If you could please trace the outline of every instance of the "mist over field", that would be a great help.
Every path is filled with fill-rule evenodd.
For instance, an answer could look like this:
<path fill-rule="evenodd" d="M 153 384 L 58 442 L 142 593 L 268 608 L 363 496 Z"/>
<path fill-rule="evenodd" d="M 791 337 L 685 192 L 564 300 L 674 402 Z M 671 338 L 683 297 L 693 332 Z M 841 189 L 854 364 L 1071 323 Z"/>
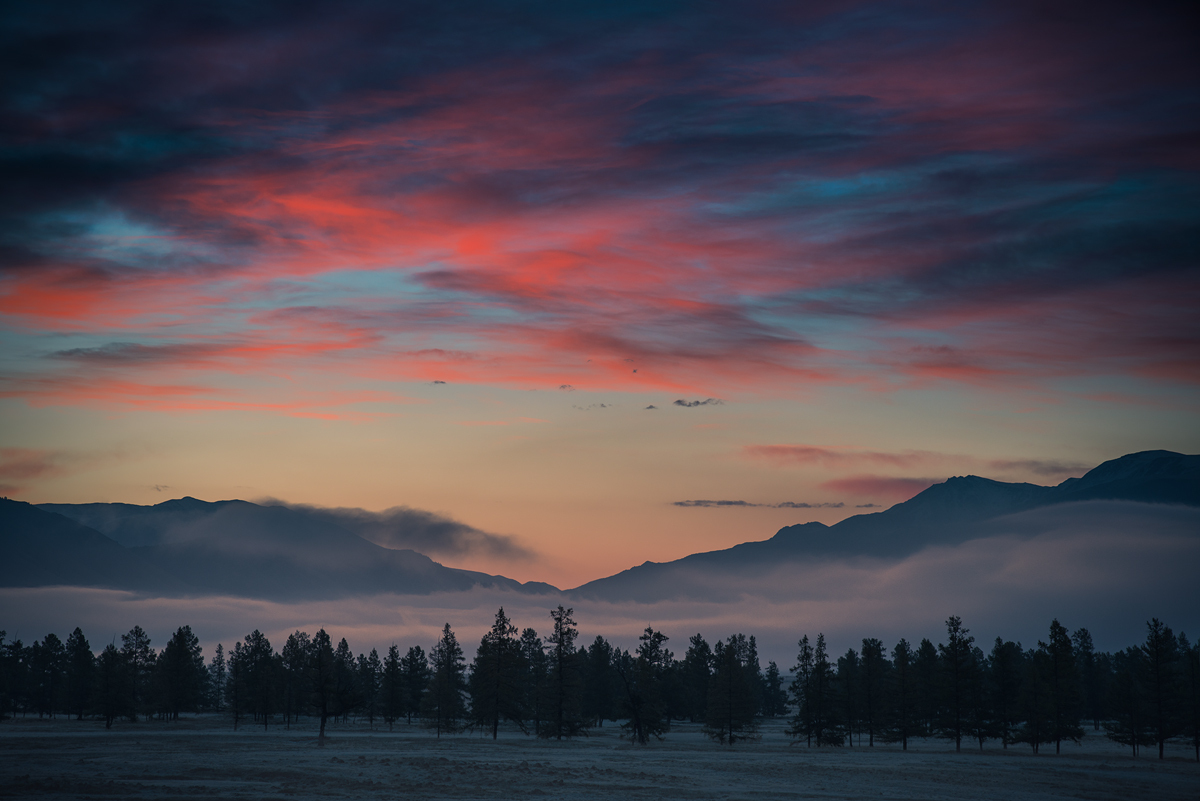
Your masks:
<path fill-rule="evenodd" d="M 9 637 L 39 637 L 50 630 L 64 635 L 77 625 L 101 644 L 139 624 L 160 644 L 181 624 L 191 625 L 210 654 L 218 641 L 230 645 L 257 627 L 277 644 L 293 631 L 325 628 L 337 637 L 346 637 L 356 653 L 393 644 L 429 646 L 448 621 L 464 643 L 476 643 L 501 605 L 521 627 L 546 628 L 549 610 L 561 602 L 573 607 L 585 642 L 600 634 L 629 649 L 648 624 L 667 634 L 678 651 L 698 631 L 711 640 L 739 632 L 756 635 L 763 657 L 790 668 L 799 636 L 824 632 L 834 652 L 856 646 L 863 637 L 937 641 L 948 615 L 959 615 L 982 642 L 998 636 L 1031 645 L 1044 638 L 1051 618 L 1091 631 L 1099 649 L 1118 648 L 1138 639 L 1149 617 L 1163 618 L 1177 630 L 1200 633 L 1195 571 L 1200 561 L 1200 508 L 1109 502 L 1080 503 L 1038 509 L 988 521 L 977 528 L 978 537 L 954 546 L 934 546 L 900 559 L 826 557 L 724 572 L 681 569 L 645 591 L 657 597 L 651 601 L 589 598 L 572 592 L 537 594 L 483 587 L 424 595 L 375 594 L 351 598 L 291 603 L 230 597 L 148 597 L 121 591 L 57 587 L 0 589 L 0 607 L 20 614 Z"/>

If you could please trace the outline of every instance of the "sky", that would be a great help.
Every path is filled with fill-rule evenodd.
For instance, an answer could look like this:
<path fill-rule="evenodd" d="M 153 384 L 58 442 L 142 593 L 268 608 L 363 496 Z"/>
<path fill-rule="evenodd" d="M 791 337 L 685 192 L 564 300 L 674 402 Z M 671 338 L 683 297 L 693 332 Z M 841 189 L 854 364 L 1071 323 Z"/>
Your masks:
<path fill-rule="evenodd" d="M 1026 3 L 584 4 L 212 3 L 7 6 L 0 42 L 0 494 L 33 502 L 153 502 L 187 496 L 433 513 L 518 546 L 457 553 L 445 563 L 569 587 L 639 564 L 770 537 L 780 526 L 882 509 L 954 474 L 1053 484 L 1125 453 L 1153 449 L 1200 452 L 1200 97 L 1196 22 L 1169 4 Z"/>

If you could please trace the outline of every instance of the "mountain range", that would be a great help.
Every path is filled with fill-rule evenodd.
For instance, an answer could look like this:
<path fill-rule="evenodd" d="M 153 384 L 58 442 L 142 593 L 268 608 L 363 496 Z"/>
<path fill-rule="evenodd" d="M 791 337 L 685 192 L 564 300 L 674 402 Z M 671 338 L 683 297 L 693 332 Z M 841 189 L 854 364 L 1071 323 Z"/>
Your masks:
<path fill-rule="evenodd" d="M 554 586 L 447 567 L 414 550 L 381 547 L 311 508 L 256 504 L 239 500 L 211 502 L 184 497 L 151 506 L 112 503 L 35 505 L 0 499 L 0 587 L 70 586 L 106 587 L 155 596 L 225 595 L 286 601 L 314 600 L 383 593 L 414 594 L 462 591 L 481 586 L 532 594 L 560 594 Z M 719 575 L 732 581 L 752 582 L 755 576 L 797 561 L 864 557 L 897 559 L 931 546 L 951 545 L 994 534 L 1000 521 L 1037 509 L 1111 502 L 1200 506 L 1200 456 L 1148 450 L 1106 462 L 1082 476 L 1051 487 L 1022 483 L 1005 483 L 975 476 L 953 477 L 886 511 L 853 516 L 831 526 L 813 522 L 784 527 L 771 538 L 662 563 L 649 562 L 565 592 L 568 597 L 645 602 L 704 589 L 697 577 Z"/>

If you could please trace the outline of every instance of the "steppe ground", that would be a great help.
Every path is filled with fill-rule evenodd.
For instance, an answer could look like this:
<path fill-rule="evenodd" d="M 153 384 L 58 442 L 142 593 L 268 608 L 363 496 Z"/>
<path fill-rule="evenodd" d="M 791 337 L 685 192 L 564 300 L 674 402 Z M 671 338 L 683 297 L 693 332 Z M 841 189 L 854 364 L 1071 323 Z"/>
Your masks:
<path fill-rule="evenodd" d="M 120 722 L 110 731 L 95 721 L 17 719 L 0 723 L 0 796 L 26 798 L 442 799 L 517 799 L 531 796 L 568 799 L 1101 799 L 1200 799 L 1200 767 L 1183 746 L 1174 746 L 1162 762 L 1151 751 L 1136 759 L 1098 734 L 1088 734 L 1081 745 L 1065 744 L 1061 756 L 1051 746 L 1038 756 L 1023 748 L 954 751 L 945 741 L 916 741 L 906 753 L 895 745 L 817 750 L 789 744 L 782 720 L 766 723 L 761 740 L 725 748 L 704 737 L 698 726 L 677 723 L 665 740 L 645 747 L 632 747 L 612 724 L 569 742 L 541 741 L 507 728 L 496 742 L 471 733 L 439 738 L 415 725 L 369 728 L 364 722 L 331 726 L 325 746 L 317 745 L 315 722 L 306 720 L 291 729 L 242 727 L 236 734 L 225 720 L 203 716 L 174 723 Z"/>

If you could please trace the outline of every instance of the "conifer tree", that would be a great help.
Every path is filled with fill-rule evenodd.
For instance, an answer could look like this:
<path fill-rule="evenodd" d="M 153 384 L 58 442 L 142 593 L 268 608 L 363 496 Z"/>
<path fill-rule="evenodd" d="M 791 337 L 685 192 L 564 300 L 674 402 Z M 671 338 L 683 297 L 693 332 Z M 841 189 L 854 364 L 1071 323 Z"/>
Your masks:
<path fill-rule="evenodd" d="M 383 668 L 376 649 L 372 649 L 369 655 L 359 655 L 357 666 L 357 679 L 361 712 L 367 716 L 369 725 L 373 728 L 375 716 L 379 712 L 381 675 Z"/>
<path fill-rule="evenodd" d="M 1040 753 L 1040 745 L 1054 741 L 1053 712 L 1050 678 L 1051 670 L 1051 658 L 1044 643 L 1039 643 L 1037 650 L 1029 649 L 1025 654 L 1018 707 L 1018 716 L 1022 722 L 1014 735 L 1014 742 L 1028 743 L 1034 753 Z"/>
<path fill-rule="evenodd" d="M 1151 722 L 1158 748 L 1159 759 L 1163 759 L 1165 742 L 1177 733 L 1175 710 L 1172 705 L 1178 680 L 1178 648 L 1172 630 L 1154 617 L 1147 625 L 1147 638 L 1141 649 L 1145 657 L 1145 672 Z"/>
<path fill-rule="evenodd" d="M 431 650 L 429 656 L 430 680 L 421 704 L 421 712 L 426 726 L 435 730 L 438 739 L 443 732 L 450 733 L 457 732 L 466 713 L 464 698 L 466 689 L 464 677 L 465 671 L 465 658 L 450 625 L 446 622 L 441 637 Z"/>
<path fill-rule="evenodd" d="M 866 637 L 862 642 L 862 647 L 860 663 L 862 706 L 862 720 L 868 732 L 868 746 L 873 746 L 876 733 L 880 726 L 883 715 L 886 682 L 889 665 L 886 659 L 884 646 L 880 640 Z"/>
<path fill-rule="evenodd" d="M 405 714 L 405 694 L 404 675 L 401 656 L 397 645 L 393 643 L 389 648 L 386 656 L 383 661 L 381 680 L 381 704 L 383 716 L 391 731 L 395 721 Z"/>
<path fill-rule="evenodd" d="M 964 726 L 964 716 L 971 671 L 974 667 L 971 647 L 974 641 L 958 616 L 952 616 L 946 620 L 947 632 L 947 644 L 938 646 L 946 692 L 946 714 L 942 727 L 943 736 L 955 741 L 956 751 L 961 751 L 961 743 Z"/>
<path fill-rule="evenodd" d="M 248 706 L 247 666 L 248 660 L 246 650 L 241 642 L 236 642 L 228 658 L 228 671 L 226 683 L 226 700 L 233 718 L 234 730 L 237 731 L 240 721 Z"/>
<path fill-rule="evenodd" d="M 218 643 L 208 668 L 208 685 L 210 697 L 209 705 L 218 713 L 223 709 L 227 677 L 227 665 L 223 645 Z"/>
<path fill-rule="evenodd" d="M 547 710 L 547 683 L 550 672 L 550 661 L 546 656 L 546 645 L 532 628 L 526 628 L 521 631 L 521 654 L 525 659 L 526 670 L 525 677 L 525 710 L 533 724 L 533 733 L 541 738 Z"/>
<path fill-rule="evenodd" d="M 1079 674 L 1079 687 L 1082 716 L 1093 723 L 1093 730 L 1099 731 L 1102 713 L 1103 688 L 1100 667 L 1090 633 L 1087 628 L 1081 628 L 1072 633 L 1071 640 L 1074 647 L 1076 662 Z"/>
<path fill-rule="evenodd" d="M 1051 622 L 1049 643 L 1044 646 L 1048 656 L 1049 686 L 1053 719 L 1052 728 L 1057 754 L 1061 753 L 1061 742 L 1065 739 L 1078 743 L 1083 734 L 1083 730 L 1079 723 L 1080 713 L 1079 674 L 1071 638 L 1066 629 L 1056 619 Z"/>
<path fill-rule="evenodd" d="M 937 647 L 927 638 L 922 640 L 916 651 L 912 662 L 915 694 L 918 731 L 921 736 L 931 736 L 934 732 L 934 728 L 941 715 L 941 664 L 939 660 Z"/>
<path fill-rule="evenodd" d="M 892 650 L 892 669 L 890 673 L 890 704 L 887 705 L 889 725 L 886 734 L 889 741 L 902 743 L 902 750 L 907 750 L 908 738 L 913 735 L 915 724 L 916 692 L 912 666 L 913 656 L 910 644 L 902 637 Z"/>
<path fill-rule="evenodd" d="M 1182 680 L 1182 729 L 1187 741 L 1194 749 L 1196 761 L 1200 763 L 1200 642 L 1193 646 L 1189 644 L 1188 639 L 1182 631 L 1178 637 L 1178 646 L 1183 661 Z"/>
<path fill-rule="evenodd" d="M 714 671 L 710 679 L 704 732 L 719 742 L 732 746 L 737 740 L 754 739 L 757 735 L 756 713 L 757 708 L 752 675 L 747 664 L 752 657 L 748 642 L 744 637 L 732 636 L 724 643 L 718 641 L 714 653 Z"/>
<path fill-rule="evenodd" d="M 404 682 L 405 702 L 405 714 L 410 725 L 413 715 L 419 713 L 421 701 L 428 686 L 430 678 L 429 662 L 421 646 L 411 646 L 401 661 Z"/>
<path fill-rule="evenodd" d="M 306 692 L 308 684 L 309 660 L 313 642 L 307 633 L 298 630 L 289 635 L 280 653 L 281 661 L 283 708 L 285 716 L 285 727 L 289 728 L 293 718 L 298 719 L 300 713 L 305 707 Z"/>
<path fill-rule="evenodd" d="M 491 729 L 493 740 L 497 739 L 501 718 L 522 725 L 525 718 L 522 701 L 523 662 L 520 644 L 516 637 L 518 630 L 511 622 L 501 606 L 497 613 L 491 630 L 483 636 L 474 661 L 469 684 L 472 703 L 472 715 L 476 724 Z"/>
<path fill-rule="evenodd" d="M 318 742 L 324 744 L 326 724 L 335 707 L 335 698 L 337 687 L 335 654 L 330 636 L 322 628 L 313 636 L 309 658 L 308 673 L 313 702 L 320 719 Z"/>
<path fill-rule="evenodd" d="M 650 738 L 662 739 L 669 726 L 662 691 L 662 678 L 672 659 L 672 653 L 663 646 L 668 637 L 648 626 L 640 638 L 636 659 L 626 652 L 616 665 L 623 691 L 622 706 L 627 721 L 622 728 L 632 741 L 638 744 L 647 744 Z"/>
<path fill-rule="evenodd" d="M 110 643 L 102 652 L 97 661 L 97 681 L 96 688 L 97 704 L 100 715 L 105 719 L 106 728 L 110 729 L 116 718 L 128 714 L 128 708 L 131 703 L 129 692 L 130 683 L 126 673 L 125 660 L 114 644 Z"/>
<path fill-rule="evenodd" d="M 339 642 L 334 653 L 334 712 L 335 720 L 344 720 L 357 705 L 359 688 L 357 678 L 356 662 L 346 639 L 342 638 Z"/>
<path fill-rule="evenodd" d="M 136 720 L 137 716 L 146 702 L 146 688 L 155 660 L 155 653 L 151 647 L 151 641 L 141 627 L 136 625 L 128 633 L 121 636 L 122 644 L 121 652 L 127 678 L 130 683 L 130 704 L 128 713 L 131 720 Z"/>
<path fill-rule="evenodd" d="M 848 746 L 854 747 L 854 735 L 860 721 L 860 669 L 858 653 L 853 649 L 848 649 L 847 653 L 837 661 L 837 693 L 842 703 L 841 712 Z"/>
<path fill-rule="evenodd" d="M 34 681 L 35 697 L 35 705 L 40 718 L 44 714 L 53 718 L 55 710 L 61 710 L 65 705 L 63 701 L 67 655 L 66 647 L 54 633 L 48 633 L 39 644 L 36 640 L 30 648 L 30 667 Z"/>
<path fill-rule="evenodd" d="M 269 725 L 270 719 L 276 710 L 277 671 L 279 667 L 272 647 L 266 636 L 257 629 L 245 637 L 241 653 L 242 660 L 241 675 L 245 690 L 244 704 L 256 722 L 261 722 L 265 730 Z"/>
<path fill-rule="evenodd" d="M 992 696 L 990 689 L 990 675 L 987 669 L 987 659 L 980 647 L 973 647 L 971 651 L 971 666 L 968 672 L 967 701 L 967 732 L 976 740 L 982 752 L 986 741 L 993 733 L 992 711 L 989 703 Z"/>
<path fill-rule="evenodd" d="M 1137 757 L 1141 748 L 1156 743 L 1155 733 L 1150 723 L 1153 716 L 1147 702 L 1145 654 L 1140 647 L 1134 646 L 1113 655 L 1114 676 L 1106 706 L 1110 713 L 1104 724 L 1107 737 L 1115 742 L 1130 746 L 1133 757 Z"/>
<path fill-rule="evenodd" d="M 588 648 L 584 658 L 583 714 L 586 721 L 591 725 L 602 726 L 604 720 L 615 718 L 616 692 L 616 675 L 613 668 L 614 650 L 611 644 L 602 637 L 598 635 Z"/>
<path fill-rule="evenodd" d="M 691 637 L 681 666 L 680 677 L 686 700 L 686 714 L 692 722 L 705 720 L 709 680 L 713 667 L 713 655 L 712 650 L 701 634 L 697 633 Z"/>
<path fill-rule="evenodd" d="M 95 682 L 95 660 L 90 645 L 80 628 L 76 627 L 66 642 L 66 676 L 67 712 L 75 714 L 77 720 L 82 720 L 83 716 L 90 706 L 93 687 Z"/>
<path fill-rule="evenodd" d="M 777 664 L 773 661 L 769 661 L 764 678 L 764 685 L 763 700 L 761 712 L 765 717 L 778 717 L 787 714 L 787 694 L 783 687 L 783 680 Z"/>
<path fill-rule="evenodd" d="M 549 613 L 553 623 L 552 633 L 545 638 L 546 652 L 548 660 L 547 688 L 548 694 L 548 714 L 544 726 L 538 731 L 541 736 L 560 739 L 578 734 L 582 728 L 582 712 L 581 708 L 582 680 L 580 667 L 574 644 L 578 631 L 572 618 L 573 610 L 560 605 Z"/>
<path fill-rule="evenodd" d="M 177 629 L 156 661 L 156 671 L 160 677 L 160 685 L 163 695 L 163 710 L 170 719 L 178 720 L 181 711 L 197 711 L 202 701 L 207 676 L 199 641 L 188 625 Z"/>
<path fill-rule="evenodd" d="M 987 667 L 990 677 L 991 706 L 993 722 L 993 733 L 1000 738 L 1004 749 L 1013 742 L 1018 721 L 1018 703 L 1020 698 L 1025 656 L 1020 644 L 996 637 L 989 659 Z"/>
<path fill-rule="evenodd" d="M 794 676 L 789 689 L 796 706 L 796 712 L 787 733 L 794 740 L 804 739 L 808 747 L 812 746 L 815 725 L 814 714 L 813 676 L 815 659 L 815 652 L 806 634 L 798 642 L 798 652 L 797 663 L 792 669 Z"/>

